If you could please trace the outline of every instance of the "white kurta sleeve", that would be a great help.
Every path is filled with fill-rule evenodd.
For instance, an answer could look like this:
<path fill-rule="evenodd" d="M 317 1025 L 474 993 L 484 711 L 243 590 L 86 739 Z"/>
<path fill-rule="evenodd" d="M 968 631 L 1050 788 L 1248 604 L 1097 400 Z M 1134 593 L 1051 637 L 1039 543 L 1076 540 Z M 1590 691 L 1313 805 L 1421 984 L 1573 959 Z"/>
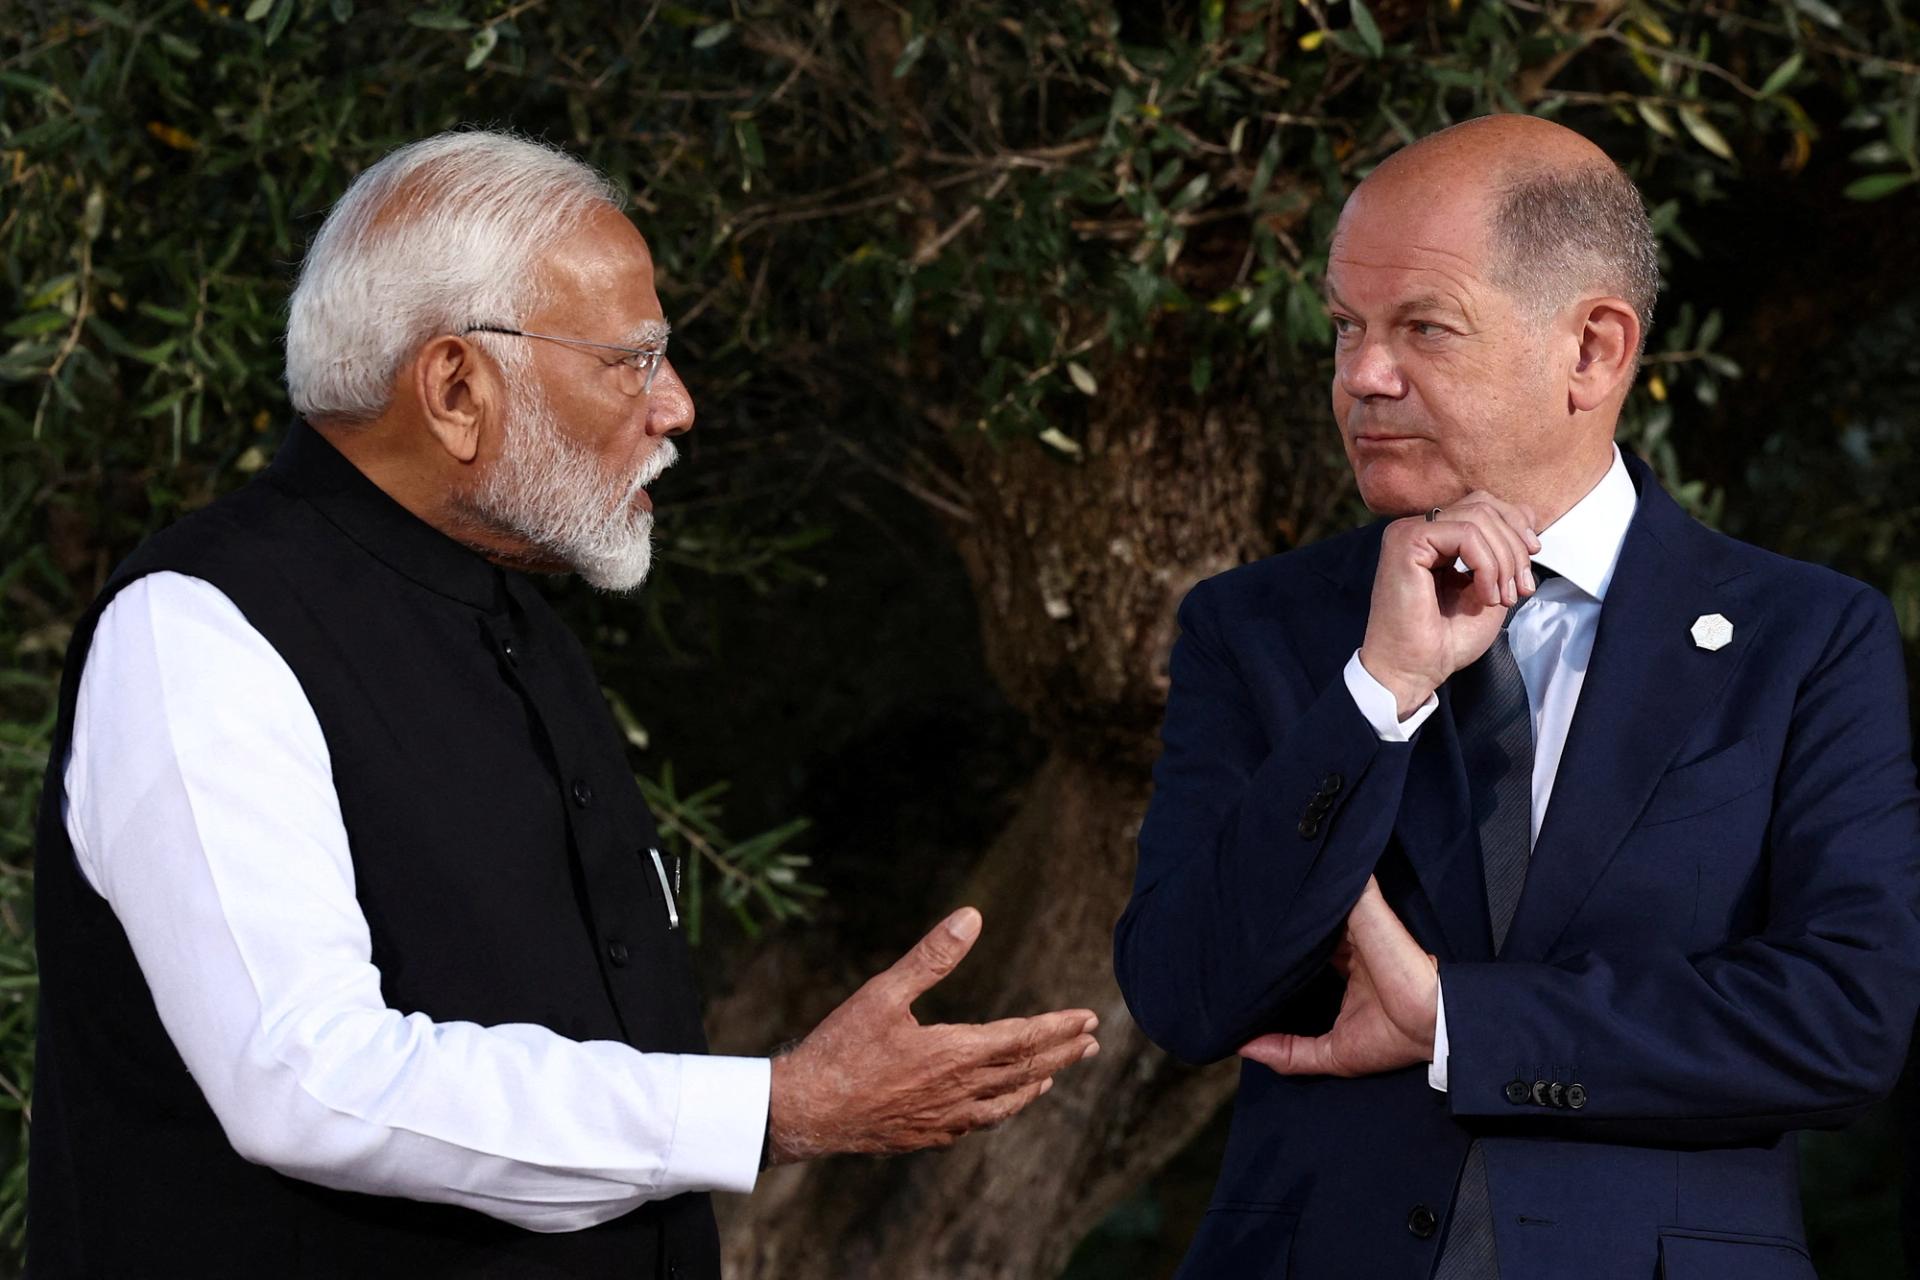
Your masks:
<path fill-rule="evenodd" d="M 696 1190 L 749 1191 L 755 1181 L 770 1089 L 768 1060 L 640 1052 L 621 1042 L 571 1040 L 539 1025 L 441 1022 L 384 1003 L 321 727 L 293 671 L 222 592 L 200 579 L 163 572 L 129 584 L 103 613 L 84 668 L 66 771 L 66 826 L 85 878 L 106 899 L 126 932 L 166 1030 L 239 1154 L 259 1164 L 330 1187 L 466 1206 L 535 1231 L 578 1230 L 621 1215 L 644 1201 Z"/>

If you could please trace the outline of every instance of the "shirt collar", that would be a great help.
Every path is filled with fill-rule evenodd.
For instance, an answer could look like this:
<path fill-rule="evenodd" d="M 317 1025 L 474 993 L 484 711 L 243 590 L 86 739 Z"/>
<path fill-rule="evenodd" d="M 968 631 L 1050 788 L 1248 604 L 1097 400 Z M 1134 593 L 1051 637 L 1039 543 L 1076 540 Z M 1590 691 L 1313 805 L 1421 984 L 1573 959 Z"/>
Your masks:
<path fill-rule="evenodd" d="M 1616 444 L 1609 470 L 1583 498 L 1539 535 L 1543 547 L 1533 558 L 1597 601 L 1605 600 L 1638 499 L 1637 491 Z"/>
<path fill-rule="evenodd" d="M 385 564 L 430 590 L 484 611 L 503 609 L 502 572 L 479 554 L 426 523 L 386 493 L 306 421 L 296 418 L 264 476 L 307 500 L 333 524 Z"/>

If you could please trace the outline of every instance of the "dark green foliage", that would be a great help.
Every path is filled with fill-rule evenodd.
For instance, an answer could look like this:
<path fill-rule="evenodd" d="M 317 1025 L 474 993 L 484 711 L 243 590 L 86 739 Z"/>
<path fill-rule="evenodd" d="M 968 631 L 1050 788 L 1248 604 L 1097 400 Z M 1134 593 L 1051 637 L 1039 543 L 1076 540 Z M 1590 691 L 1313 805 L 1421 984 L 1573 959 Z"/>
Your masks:
<path fill-rule="evenodd" d="M 760 585 L 803 583 L 822 521 L 804 505 L 824 474 L 858 465 L 892 476 L 937 509 L 952 502 L 942 442 L 958 432 L 1041 439 L 1064 467 L 1085 449 L 1080 427 L 1118 365 L 1145 362 L 1176 388 L 1278 405 L 1277 386 L 1324 385 L 1328 327 L 1317 289 L 1328 234 L 1346 191 L 1382 156 L 1423 131 L 1490 110 L 1537 110 L 1589 132 L 1629 169 L 1649 197 L 1668 258 L 1680 265 L 1724 247 L 1693 238 L 1756 173 L 1913 213 L 1920 106 L 1920 20 L 1900 4 L 1688 0 L 1408 3 L 1010 3 L 596 5 L 490 0 L 387 6 L 332 0 L 62 4 L 16 0 L 0 30 L 0 261 L 10 302 L 0 320 L 0 709 L 0 1108 L 19 1109 L 31 1083 L 30 831 L 65 636 L 108 570 L 144 533 L 237 484 L 263 464 L 286 408 L 278 373 L 284 300 L 305 240 L 354 174 L 393 145 L 454 125 L 510 126 L 578 151 L 630 189 L 706 425 L 676 489 L 662 572 L 636 606 L 575 598 L 568 606 L 605 670 L 642 638 L 670 656 L 704 648 L 680 607 L 717 571 Z M 1909 634 L 1920 633 L 1911 503 L 1887 486 L 1914 472 L 1905 419 L 1886 415 L 1830 435 L 1785 422 L 1742 442 L 1756 488 L 1805 500 L 1782 549 L 1843 562 L 1896 593 Z M 1684 292 L 1666 301 L 1624 434 L 1710 519 L 1734 469 L 1683 483 L 1694 439 L 1742 372 L 1734 357 L 1749 321 Z M 720 834 L 711 785 L 680 791 L 668 766 L 646 756 L 647 788 L 672 834 L 743 923 L 785 920 L 806 905 L 793 824 L 735 843 Z M 0 1186 L 0 1233 L 18 1238 L 22 1183 L 17 1158 Z M 1274 412 L 1274 435 L 1308 443 L 1325 427 Z M 1896 350 L 1875 351 L 1857 375 L 1869 384 Z M 638 750 L 646 733 L 612 690 Z"/>

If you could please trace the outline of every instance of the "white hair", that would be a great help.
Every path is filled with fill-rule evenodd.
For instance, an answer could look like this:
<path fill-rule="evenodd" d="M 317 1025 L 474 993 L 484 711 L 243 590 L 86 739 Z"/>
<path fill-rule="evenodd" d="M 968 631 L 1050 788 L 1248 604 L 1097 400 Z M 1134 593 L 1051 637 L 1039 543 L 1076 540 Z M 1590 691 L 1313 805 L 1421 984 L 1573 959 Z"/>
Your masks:
<path fill-rule="evenodd" d="M 368 419 L 384 411 L 402 364 L 429 338 L 480 323 L 515 327 L 538 304 L 536 267 L 542 255 L 574 232 L 601 206 L 624 209 L 624 195 L 595 169 L 556 149 L 508 132 L 460 131 L 435 135 L 393 151 L 357 177 L 326 218 L 309 249 L 291 300 L 286 339 L 286 382 L 295 411 L 312 418 Z M 511 377 L 522 371 L 522 357 L 490 344 Z"/>

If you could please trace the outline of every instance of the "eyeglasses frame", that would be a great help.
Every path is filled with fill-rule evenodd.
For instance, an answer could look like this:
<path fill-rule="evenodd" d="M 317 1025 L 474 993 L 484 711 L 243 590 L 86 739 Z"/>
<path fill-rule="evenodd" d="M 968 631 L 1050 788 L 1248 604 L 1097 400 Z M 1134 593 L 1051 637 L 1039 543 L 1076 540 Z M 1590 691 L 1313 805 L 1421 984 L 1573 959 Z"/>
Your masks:
<path fill-rule="evenodd" d="M 665 359 L 668 339 L 664 337 L 655 346 L 638 348 L 485 324 L 474 324 L 461 329 L 459 337 L 478 332 L 545 340 L 571 345 L 622 352 L 625 358 L 619 361 L 602 363 L 624 363 L 637 359 L 648 360 L 639 397 L 649 396 L 656 376 Z"/>

